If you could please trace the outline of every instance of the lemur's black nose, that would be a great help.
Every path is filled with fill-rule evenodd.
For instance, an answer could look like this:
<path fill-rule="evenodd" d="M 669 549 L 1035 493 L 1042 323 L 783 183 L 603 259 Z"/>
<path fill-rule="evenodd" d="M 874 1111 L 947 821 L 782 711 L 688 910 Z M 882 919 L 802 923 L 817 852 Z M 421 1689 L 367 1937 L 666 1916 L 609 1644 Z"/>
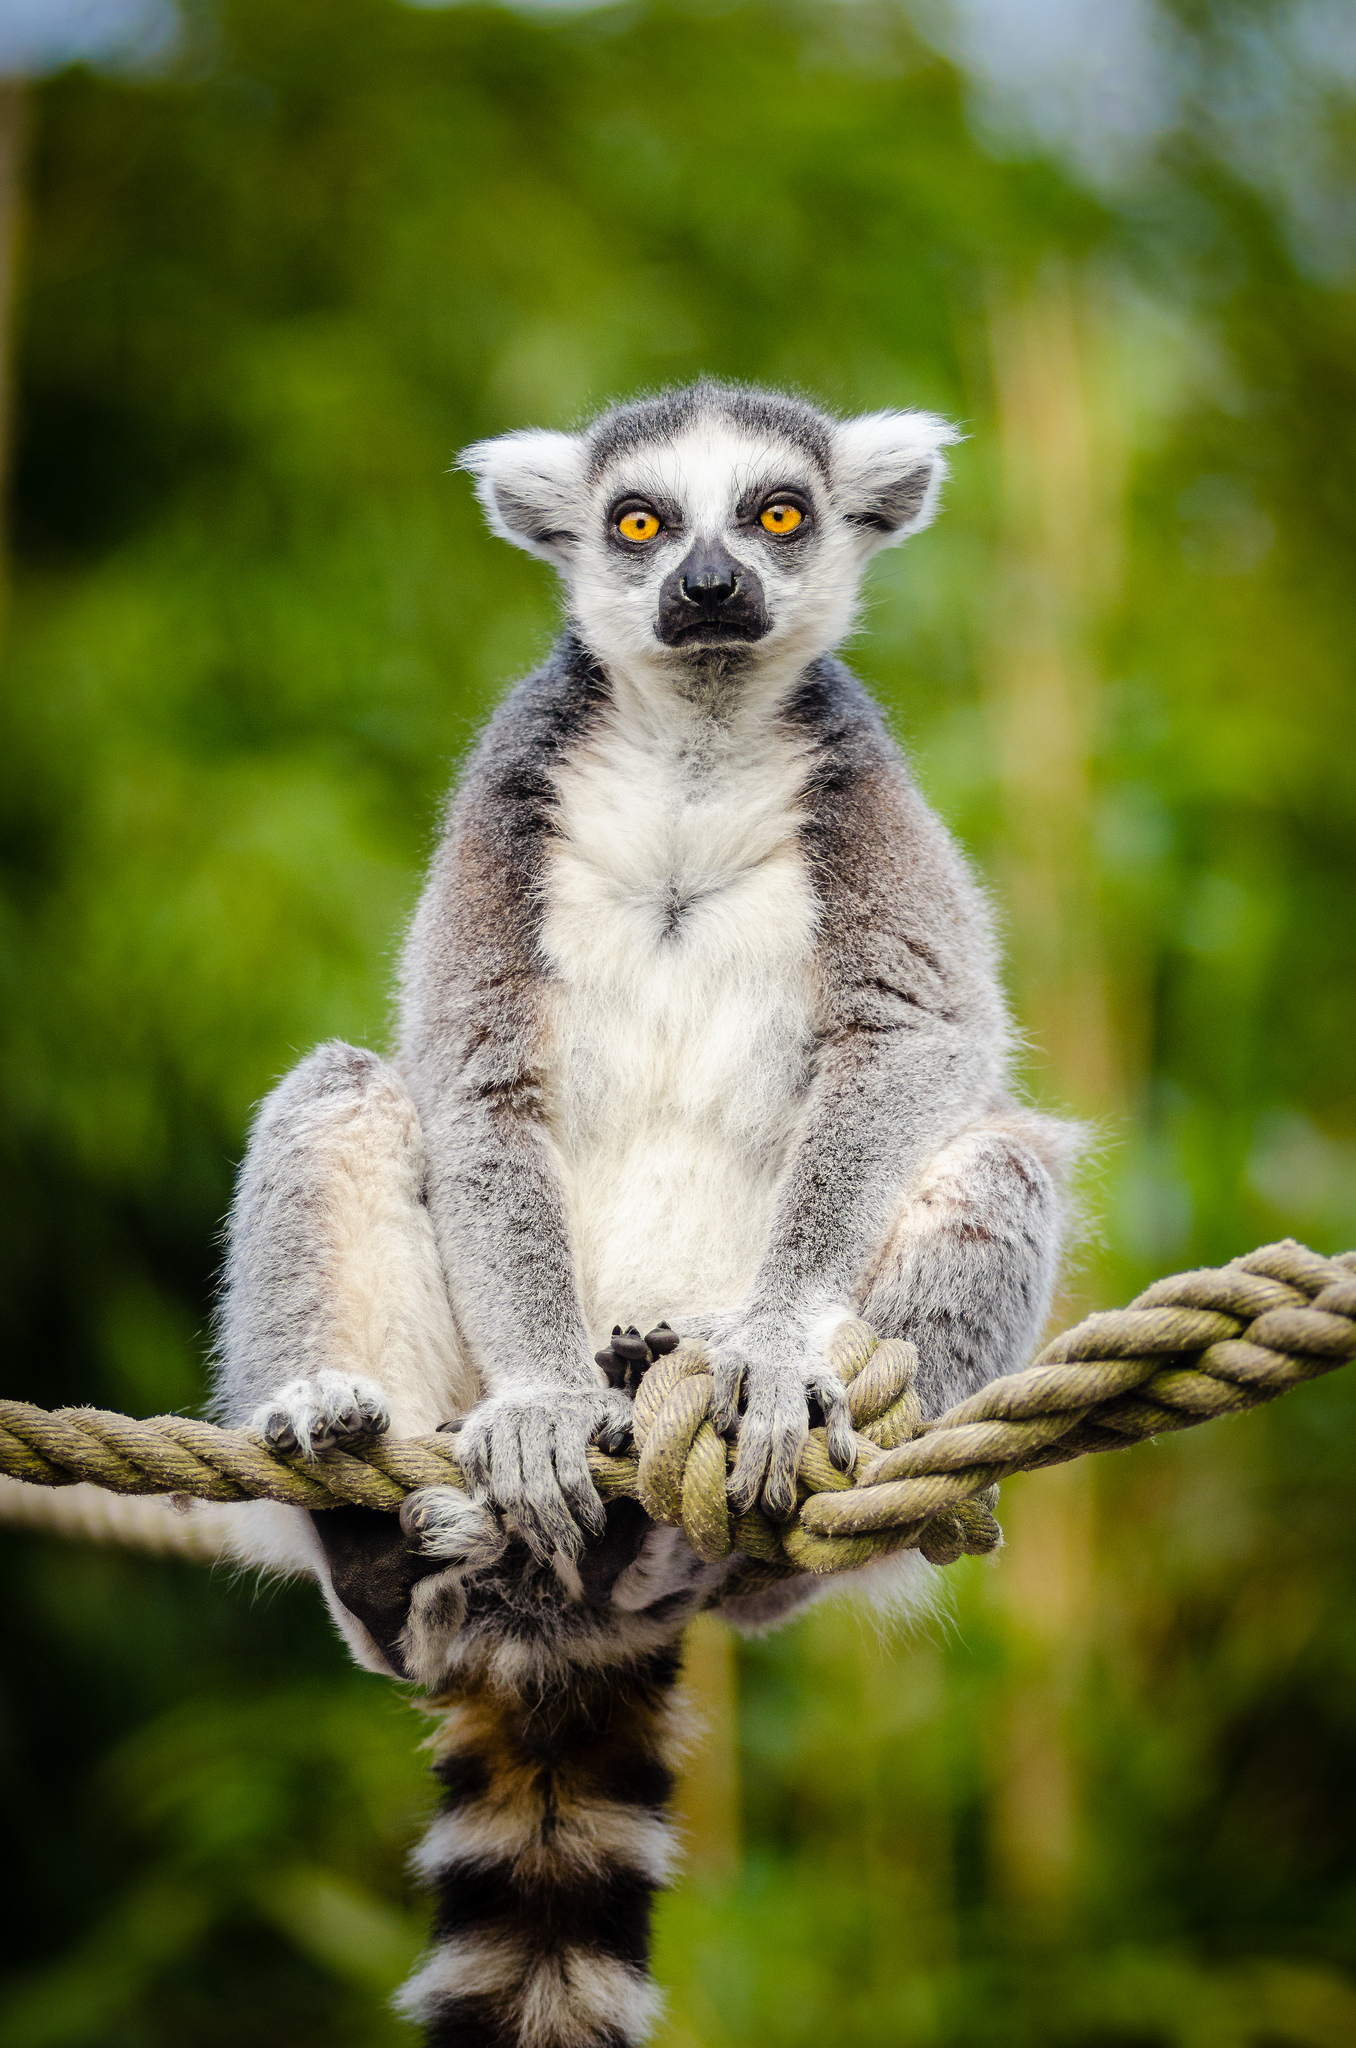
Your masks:
<path fill-rule="evenodd" d="M 736 594 L 741 579 L 738 565 L 719 542 L 699 544 L 692 550 L 679 571 L 682 598 L 710 615 L 716 612 Z"/>
<path fill-rule="evenodd" d="M 733 558 L 717 537 L 697 539 L 685 558 L 662 580 L 655 626 L 657 637 L 669 647 L 703 649 L 759 640 L 770 628 L 762 582 L 752 567 Z"/>

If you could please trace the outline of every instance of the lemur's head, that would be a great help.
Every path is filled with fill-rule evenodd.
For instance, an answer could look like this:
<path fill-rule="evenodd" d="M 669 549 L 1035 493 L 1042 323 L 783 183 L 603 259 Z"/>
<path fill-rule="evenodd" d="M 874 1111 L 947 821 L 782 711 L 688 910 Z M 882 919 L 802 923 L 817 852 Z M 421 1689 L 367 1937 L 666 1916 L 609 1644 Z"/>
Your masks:
<path fill-rule="evenodd" d="M 705 380 L 693 386 L 614 408 L 578 434 L 525 430 L 475 444 L 462 454 L 494 531 L 557 568 L 566 584 L 572 618 L 585 642 L 610 668 L 687 675 L 754 668 L 796 669 L 841 641 L 852 626 L 862 568 L 871 555 L 929 524 L 947 468 L 942 451 L 958 434 L 933 413 L 889 410 L 844 420 L 827 416 L 798 398 Z"/>

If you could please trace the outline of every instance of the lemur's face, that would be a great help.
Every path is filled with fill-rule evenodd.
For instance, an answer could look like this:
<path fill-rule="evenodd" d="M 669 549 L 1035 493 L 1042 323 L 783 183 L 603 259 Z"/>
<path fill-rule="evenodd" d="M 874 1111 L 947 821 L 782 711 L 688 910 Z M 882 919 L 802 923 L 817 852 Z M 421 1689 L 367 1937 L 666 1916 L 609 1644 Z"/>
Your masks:
<path fill-rule="evenodd" d="M 624 661 L 666 650 L 672 665 L 707 662 L 713 653 L 750 657 L 795 650 L 810 658 L 841 638 L 850 625 L 860 566 L 853 536 L 832 503 L 828 480 L 811 455 L 782 436 L 743 432 L 734 423 L 704 421 L 670 439 L 623 451 L 605 463 L 590 486 L 578 541 L 566 571 L 572 609 L 583 637 L 606 660 Z"/>
<path fill-rule="evenodd" d="M 888 413 L 839 422 L 780 396 L 717 386 L 699 386 L 611 412 L 581 436 L 527 432 L 480 444 L 465 452 L 493 526 L 505 537 L 553 562 L 565 578 L 573 621 L 585 642 L 607 667 L 635 674 L 799 668 L 840 641 L 852 626 L 862 568 L 870 555 L 928 523 L 944 471 L 941 449 L 955 434 L 932 414 Z"/>

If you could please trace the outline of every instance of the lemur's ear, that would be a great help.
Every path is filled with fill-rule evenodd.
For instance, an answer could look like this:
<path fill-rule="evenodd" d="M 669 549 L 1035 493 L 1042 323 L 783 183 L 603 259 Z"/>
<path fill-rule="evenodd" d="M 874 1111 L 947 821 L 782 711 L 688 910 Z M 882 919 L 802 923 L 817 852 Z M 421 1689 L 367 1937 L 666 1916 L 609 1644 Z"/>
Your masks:
<path fill-rule="evenodd" d="M 553 431 L 523 430 L 473 444 L 461 452 L 458 465 L 475 476 L 477 493 L 493 532 L 531 553 L 560 567 L 577 538 L 583 493 L 584 457 L 582 442 L 574 436 Z"/>
<path fill-rule="evenodd" d="M 866 552 L 896 544 L 928 525 L 934 517 L 948 465 L 941 450 L 962 438 L 958 430 L 935 414 L 914 410 L 878 412 L 845 420 L 836 426 L 832 460 L 835 498 L 848 521 L 858 529 Z"/>

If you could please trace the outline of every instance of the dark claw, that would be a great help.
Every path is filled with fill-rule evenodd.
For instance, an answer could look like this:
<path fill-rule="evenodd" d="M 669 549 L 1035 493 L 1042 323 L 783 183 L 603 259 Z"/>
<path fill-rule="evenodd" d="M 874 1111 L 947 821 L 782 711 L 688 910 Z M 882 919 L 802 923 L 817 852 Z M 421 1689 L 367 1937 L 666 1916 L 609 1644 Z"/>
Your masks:
<path fill-rule="evenodd" d="M 662 1322 L 644 1337 L 644 1342 L 653 1356 L 658 1357 L 669 1354 L 677 1348 L 681 1339 L 666 1322 Z"/>
<path fill-rule="evenodd" d="M 272 1441 L 281 1450 L 287 1452 L 295 1451 L 298 1447 L 298 1442 L 295 1433 L 289 1424 L 284 1424 L 269 1432 Z"/>
<path fill-rule="evenodd" d="M 466 1417 L 457 1417 L 437 1425 L 437 1433 L 457 1433 L 463 1428 Z"/>

